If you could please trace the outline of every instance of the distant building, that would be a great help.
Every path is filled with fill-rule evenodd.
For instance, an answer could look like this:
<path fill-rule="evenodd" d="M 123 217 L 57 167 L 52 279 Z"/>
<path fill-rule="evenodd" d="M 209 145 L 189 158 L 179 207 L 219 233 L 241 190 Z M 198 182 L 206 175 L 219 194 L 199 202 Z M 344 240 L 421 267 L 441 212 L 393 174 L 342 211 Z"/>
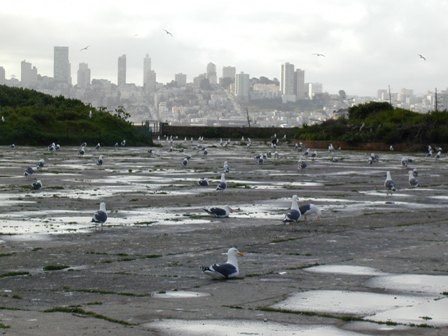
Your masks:
<path fill-rule="evenodd" d="M 224 66 L 222 69 L 222 78 L 229 78 L 233 80 L 235 79 L 236 73 L 236 68 L 232 66 Z"/>
<path fill-rule="evenodd" d="M 151 59 L 148 54 L 146 54 L 143 64 L 143 87 L 146 88 L 149 86 L 153 75 L 152 76 L 151 70 L 152 72 L 151 63 Z"/>
<path fill-rule="evenodd" d="M 4 67 L 1 67 L 0 65 L 0 84 L 5 84 L 6 82 L 6 75 Z"/>
<path fill-rule="evenodd" d="M 206 75 L 208 80 L 211 85 L 216 85 L 217 83 L 217 79 L 216 66 L 215 64 L 210 62 L 207 66 L 207 71 Z"/>
<path fill-rule="evenodd" d="M 72 85 L 71 70 L 71 66 L 69 60 L 69 48 L 65 46 L 54 46 L 54 73 L 53 77 L 55 82 L 65 84 Z"/>
<path fill-rule="evenodd" d="M 313 99 L 316 94 L 319 94 L 323 92 L 323 87 L 321 83 L 307 83 L 307 88 L 308 88 L 307 92 L 309 99 Z"/>
<path fill-rule="evenodd" d="M 294 69 L 294 65 L 289 63 L 285 63 L 281 65 L 281 76 L 280 89 L 282 97 L 282 100 L 284 103 L 289 102 L 296 102 L 296 80 L 297 82 L 296 75 Z"/>
<path fill-rule="evenodd" d="M 21 83 L 23 87 L 32 88 L 37 84 L 38 77 L 37 68 L 32 66 L 32 64 L 23 60 L 21 63 Z"/>
<path fill-rule="evenodd" d="M 91 78 L 91 71 L 89 68 L 87 63 L 79 63 L 79 68 L 77 72 L 77 86 L 80 88 L 85 89 L 89 87 L 90 86 Z"/>
<path fill-rule="evenodd" d="M 250 84 L 249 74 L 246 74 L 243 72 L 238 73 L 240 74 L 236 74 L 235 81 L 235 96 L 240 99 L 245 100 L 249 100 Z"/>
<path fill-rule="evenodd" d="M 187 80 L 187 76 L 186 74 L 178 73 L 179 74 L 175 74 L 175 81 L 177 84 L 177 86 L 182 87 L 186 86 Z"/>
<path fill-rule="evenodd" d="M 124 86 L 126 83 L 126 55 L 123 55 L 118 58 L 118 72 L 117 85 L 120 86 Z"/>
<path fill-rule="evenodd" d="M 302 100 L 308 98 L 306 97 L 305 78 L 305 71 L 300 69 L 296 69 L 295 74 L 295 87 L 296 99 L 298 100 Z"/>

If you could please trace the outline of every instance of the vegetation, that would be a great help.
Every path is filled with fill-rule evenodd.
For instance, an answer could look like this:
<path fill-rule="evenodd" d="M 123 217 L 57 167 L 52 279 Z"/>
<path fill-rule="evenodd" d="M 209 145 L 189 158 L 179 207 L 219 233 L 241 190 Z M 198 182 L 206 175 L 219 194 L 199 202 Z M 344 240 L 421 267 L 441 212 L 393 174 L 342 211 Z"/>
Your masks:
<path fill-rule="evenodd" d="M 348 116 L 337 119 L 328 120 L 319 125 L 305 126 L 298 131 L 297 137 L 302 140 L 344 141 L 352 144 L 372 142 L 380 142 L 389 144 L 402 143 L 435 144 L 439 145 L 448 143 L 448 114 L 446 111 L 440 112 L 430 112 L 426 114 L 418 113 L 399 108 L 395 108 L 388 103 L 372 102 L 355 106 L 350 108 L 348 112 Z"/>
<path fill-rule="evenodd" d="M 136 127 L 127 121 L 129 115 L 121 106 L 111 113 L 102 108 L 95 109 L 78 100 L 65 98 L 61 96 L 53 97 L 33 90 L 11 87 L 0 85 L 0 145 L 48 145 L 54 142 L 61 145 L 78 145 L 84 142 L 93 145 L 99 143 L 110 146 L 125 139 L 127 145 L 151 145 L 152 141 L 149 131 L 146 127 Z M 92 110 L 92 118 L 88 117 Z"/>

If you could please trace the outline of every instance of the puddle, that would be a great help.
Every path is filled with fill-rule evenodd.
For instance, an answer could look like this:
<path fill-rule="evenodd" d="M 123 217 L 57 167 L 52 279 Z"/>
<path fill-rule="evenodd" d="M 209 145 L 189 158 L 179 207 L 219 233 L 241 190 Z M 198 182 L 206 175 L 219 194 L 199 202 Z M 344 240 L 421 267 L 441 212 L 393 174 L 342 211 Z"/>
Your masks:
<path fill-rule="evenodd" d="M 351 314 L 361 316 L 370 315 L 389 310 L 401 307 L 410 306 L 414 306 L 418 304 L 422 304 L 433 300 L 432 298 L 402 295 L 382 294 L 366 292 L 358 292 L 331 290 L 317 290 L 298 293 L 294 294 L 285 300 L 272 306 L 273 308 L 292 311 L 299 311 L 318 312 L 340 314 Z"/>
<path fill-rule="evenodd" d="M 210 296 L 210 294 L 206 293 L 190 291 L 168 291 L 164 292 L 153 293 L 151 297 L 160 298 L 181 298 L 179 299 L 186 298 L 196 298 Z"/>
<path fill-rule="evenodd" d="M 368 317 L 368 319 L 375 321 L 392 321 L 397 323 L 422 325 L 437 326 L 448 326 L 448 300 L 447 298 L 439 300 L 433 300 L 429 302 L 422 303 L 415 306 L 406 307 L 402 307 L 388 311 L 378 313 Z"/>
<path fill-rule="evenodd" d="M 162 320 L 146 324 L 144 326 L 152 329 L 156 329 L 160 331 L 165 335 L 183 335 L 187 336 L 204 335 L 224 336 L 235 335 L 283 336 L 291 336 L 295 335 L 312 336 L 361 336 L 365 334 L 339 329 L 331 326 L 286 324 L 273 322 L 234 320 L 198 320 L 194 321 L 186 320 Z"/>
<path fill-rule="evenodd" d="M 395 291 L 419 293 L 420 294 L 438 295 L 444 292 L 448 292 L 448 276 L 444 275 L 407 274 L 400 274 L 396 275 L 386 275 L 370 279 L 367 283 L 368 286 L 376 288 L 382 288 Z"/>
<path fill-rule="evenodd" d="M 343 274 L 349 275 L 372 276 L 388 274 L 380 271 L 374 268 L 361 266 L 341 265 L 324 265 L 320 266 L 317 266 L 304 269 L 310 272 L 320 273 Z"/>

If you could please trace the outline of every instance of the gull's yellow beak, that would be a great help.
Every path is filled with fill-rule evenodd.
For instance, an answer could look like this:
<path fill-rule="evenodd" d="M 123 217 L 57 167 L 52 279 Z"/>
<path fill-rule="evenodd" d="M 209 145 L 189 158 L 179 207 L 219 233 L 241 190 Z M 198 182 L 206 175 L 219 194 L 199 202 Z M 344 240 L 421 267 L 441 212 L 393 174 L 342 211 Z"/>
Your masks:
<path fill-rule="evenodd" d="M 241 256 L 245 256 L 245 253 L 239 252 L 238 255 Z"/>

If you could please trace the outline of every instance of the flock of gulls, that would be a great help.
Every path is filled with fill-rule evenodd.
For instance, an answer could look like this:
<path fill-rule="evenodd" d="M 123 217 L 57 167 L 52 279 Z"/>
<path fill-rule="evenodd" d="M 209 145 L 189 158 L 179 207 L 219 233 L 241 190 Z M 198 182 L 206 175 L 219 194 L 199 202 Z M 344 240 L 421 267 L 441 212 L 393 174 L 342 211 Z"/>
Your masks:
<path fill-rule="evenodd" d="M 290 208 L 285 213 L 282 222 L 286 224 L 291 223 L 297 224 L 301 221 L 306 221 L 308 217 L 313 217 L 319 221 L 322 211 L 318 205 L 309 203 L 299 205 L 299 195 L 292 195 Z M 232 246 L 227 253 L 228 260 L 224 263 L 201 267 L 203 273 L 217 279 L 228 279 L 239 275 L 237 256 L 245 255 Z M 307 169 L 307 160 L 314 161 L 318 156 L 317 151 L 304 147 L 303 143 L 295 143 L 295 150 L 301 153 L 300 158 L 297 162 L 297 170 Z M 36 172 L 45 167 L 45 159 L 39 159 L 35 165 L 26 167 L 23 176 L 34 178 L 30 188 L 35 191 L 40 191 L 43 187 L 42 181 L 34 177 Z M 263 165 L 270 157 L 279 158 L 277 147 L 280 141 L 275 134 L 271 139 L 271 150 L 266 153 L 258 153 L 254 158 L 257 165 Z M 216 206 L 204 207 L 203 211 L 215 218 L 229 218 L 233 210 L 228 204 L 224 206 Z M 105 202 L 100 202 L 99 208 L 93 215 L 91 221 L 101 232 L 108 218 Z M 408 170 L 409 185 L 414 188 L 419 186 L 417 169 L 409 167 L 414 161 L 410 158 L 403 157 L 400 164 Z M 228 187 L 226 176 L 231 170 L 228 160 L 225 160 L 222 167 L 221 177 L 216 187 L 216 192 L 224 192 Z M 387 196 L 391 195 L 398 189 L 389 171 L 387 171 L 384 186 Z M 440 158 L 441 148 L 434 149 L 428 145 L 427 157 Z M 208 155 L 208 147 L 200 145 L 204 138 L 200 137 L 196 147 L 204 156 Z M 335 156 L 336 150 L 331 143 L 328 148 L 332 162 L 343 160 Z M 198 187 L 210 187 L 210 181 L 202 176 L 197 182 Z M 379 161 L 379 155 L 372 153 L 368 158 L 367 164 L 372 165 Z M 181 163 L 181 167 L 187 168 L 192 157 L 186 154 Z M 79 148 L 78 155 L 83 156 L 87 151 L 87 143 L 82 143 Z M 47 147 L 50 152 L 62 150 L 58 144 L 53 143 Z M 165 139 L 169 144 L 168 153 L 178 149 L 173 149 L 173 136 Z M 219 145 L 226 148 L 231 142 L 229 138 L 226 142 L 221 139 Z M 103 165 L 103 155 L 99 155 L 96 164 L 99 166 Z M 242 141 L 246 142 L 249 148 L 252 144 L 251 139 L 242 137 Z M 120 143 L 116 142 L 115 147 L 127 145 L 123 139 Z M 94 148 L 99 151 L 102 147 L 99 142 Z M 151 156 L 153 152 L 151 148 L 148 152 Z M 389 150 L 393 151 L 392 145 Z M 11 144 L 12 149 L 16 147 Z M 193 143 L 193 137 L 190 142 Z M 189 141 L 185 138 L 185 142 Z"/>

